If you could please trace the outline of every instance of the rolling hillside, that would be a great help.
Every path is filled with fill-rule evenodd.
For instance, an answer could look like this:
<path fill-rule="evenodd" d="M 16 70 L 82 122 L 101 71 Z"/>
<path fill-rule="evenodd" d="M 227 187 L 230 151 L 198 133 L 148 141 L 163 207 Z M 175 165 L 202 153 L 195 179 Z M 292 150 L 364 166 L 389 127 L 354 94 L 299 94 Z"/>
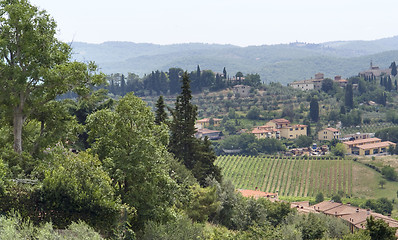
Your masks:
<path fill-rule="evenodd" d="M 321 44 L 312 44 L 298 43 L 242 47 L 230 45 L 192 43 L 186 44 L 160 45 L 143 43 L 119 42 L 108 42 L 100 44 L 92 44 L 75 42 L 71 43 L 76 61 L 95 61 L 100 67 L 104 73 L 122 73 L 133 72 L 141 76 L 157 69 L 166 71 L 171 67 L 180 67 L 189 71 L 196 69 L 197 64 L 203 69 L 210 69 L 216 72 L 221 72 L 224 66 L 230 75 L 234 75 L 238 71 L 245 73 L 259 73 L 265 82 L 280 82 L 284 84 L 292 81 L 310 78 L 317 72 L 323 72 L 328 77 L 332 77 L 336 74 L 348 77 L 368 68 L 370 60 L 384 69 L 393 61 L 398 61 L 398 36 L 390 38 L 371 41 L 329 42 Z"/>
<path fill-rule="evenodd" d="M 216 162 L 217 166 L 221 167 L 223 175 L 225 179 L 230 179 L 238 189 L 256 189 L 267 192 L 274 192 L 278 191 L 279 195 L 289 197 L 315 197 L 317 193 L 322 192 L 325 196 L 330 197 L 342 190 L 346 196 L 357 198 L 374 198 L 385 197 L 389 199 L 396 199 L 396 192 L 398 188 L 398 182 L 394 182 L 388 181 L 383 189 L 379 187 L 379 180 L 383 178 L 379 173 L 361 163 L 347 159 L 338 159 L 326 157 L 320 159 L 312 158 L 304 158 L 269 156 L 256 157 L 250 156 L 219 156 Z"/>

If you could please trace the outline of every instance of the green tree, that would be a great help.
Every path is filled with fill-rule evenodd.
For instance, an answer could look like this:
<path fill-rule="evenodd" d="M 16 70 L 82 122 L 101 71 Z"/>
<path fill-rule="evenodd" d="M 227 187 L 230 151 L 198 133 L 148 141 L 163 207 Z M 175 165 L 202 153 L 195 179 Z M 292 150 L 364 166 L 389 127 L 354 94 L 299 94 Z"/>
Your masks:
<path fill-rule="evenodd" d="M 324 197 L 323 193 L 318 193 L 316 196 L 315 202 L 318 203 L 323 202 L 324 201 Z"/>
<path fill-rule="evenodd" d="M 336 156 L 344 157 L 345 153 L 346 153 L 346 149 L 344 145 L 345 144 L 338 142 L 340 143 L 337 143 L 335 147 L 332 147 L 332 154 Z"/>
<path fill-rule="evenodd" d="M 340 195 L 335 195 L 330 199 L 335 202 L 340 203 L 342 202 Z"/>
<path fill-rule="evenodd" d="M 353 109 L 354 105 L 353 98 L 353 87 L 351 83 L 347 84 L 347 85 L 345 89 L 345 106 L 350 109 Z"/>
<path fill-rule="evenodd" d="M 155 123 L 158 125 L 162 124 L 160 123 L 165 123 L 168 117 L 166 112 L 165 110 L 165 106 L 163 98 L 163 96 L 159 96 L 159 97 L 156 104 L 155 119 Z"/>
<path fill-rule="evenodd" d="M 194 157 L 197 145 L 197 142 L 194 136 L 196 130 L 194 125 L 195 125 L 197 114 L 197 106 L 193 105 L 191 102 L 192 97 L 190 87 L 190 82 L 188 74 L 185 72 L 183 75 L 182 81 L 181 94 L 177 97 L 174 110 L 172 112 L 173 119 L 170 125 L 171 134 L 169 148 L 170 152 L 174 154 L 174 156 L 182 161 L 187 168 L 191 170 L 195 166 L 196 160 Z"/>
<path fill-rule="evenodd" d="M 318 122 L 319 118 L 319 108 L 318 99 L 315 97 L 311 99 L 310 106 L 310 119 L 314 122 Z"/>
<path fill-rule="evenodd" d="M 311 137 L 303 135 L 302 135 L 298 137 L 295 141 L 299 148 L 300 147 L 309 147 L 311 146 L 313 142 Z"/>
<path fill-rule="evenodd" d="M 197 115 L 197 106 L 192 104 L 191 101 L 192 97 L 190 87 L 190 82 L 188 74 L 184 73 L 182 80 L 182 89 L 181 94 L 176 98 L 175 108 L 172 112 L 173 119 L 170 125 L 170 130 L 171 134 L 169 147 L 169 151 L 178 159 L 183 162 L 186 167 L 193 172 L 194 175 L 201 185 L 204 186 L 206 177 L 213 177 L 220 181 L 221 181 L 221 173 L 218 167 L 213 164 L 216 159 L 216 156 L 211 146 L 210 142 L 206 139 L 203 141 L 199 139 L 196 139 L 194 135 L 196 131 L 195 127 L 195 123 Z"/>
<path fill-rule="evenodd" d="M 396 61 L 392 62 L 390 67 L 391 69 L 391 75 L 393 75 L 395 77 L 397 74 L 397 67 L 395 62 Z"/>
<path fill-rule="evenodd" d="M 71 48 L 65 43 L 60 42 L 56 37 L 56 23 L 45 11 L 41 11 L 26 0 L 1 0 L 0 5 L 0 69 L 1 73 L 0 86 L 1 104 L 7 105 L 7 116 L 12 117 L 14 142 L 13 147 L 15 152 L 21 154 L 23 149 L 22 140 L 22 130 L 26 119 L 39 108 L 59 95 L 73 90 L 81 94 L 87 93 L 89 84 L 103 82 L 103 75 L 94 76 L 96 65 L 69 61 L 71 54 Z"/>
<path fill-rule="evenodd" d="M 367 221 L 366 225 L 366 230 L 369 234 L 371 238 L 371 240 L 392 240 L 396 239 L 395 236 L 396 229 L 392 227 L 389 227 L 388 222 L 387 224 L 384 220 L 380 219 L 375 220 L 373 216 L 371 216 L 365 220 Z"/>
<path fill-rule="evenodd" d="M 379 182 L 380 187 L 383 189 L 385 184 L 386 184 L 386 180 L 385 179 L 381 179 Z"/>
<path fill-rule="evenodd" d="M 118 103 L 114 111 L 108 109 L 104 109 L 96 112 L 88 117 L 89 140 L 91 143 L 93 152 L 99 156 L 100 160 L 104 162 L 117 188 L 123 202 L 129 204 L 137 209 L 137 218 L 135 219 L 134 226 L 141 230 L 145 221 L 149 219 L 161 222 L 168 220 L 171 216 L 171 208 L 178 198 L 177 185 L 175 181 L 169 175 L 170 170 L 168 163 L 171 156 L 167 151 L 168 137 L 168 130 L 165 124 L 157 125 L 154 122 L 154 116 L 150 108 L 139 98 L 128 92 Z"/>
<path fill-rule="evenodd" d="M 329 78 L 327 78 L 322 81 L 322 85 L 321 87 L 322 91 L 327 92 L 325 93 L 329 93 L 333 91 L 333 80 Z"/>
<path fill-rule="evenodd" d="M 253 120 L 258 120 L 260 116 L 260 110 L 255 106 L 253 106 L 253 108 L 252 106 L 246 116 L 248 119 Z"/>
<path fill-rule="evenodd" d="M 398 177 L 397 176 L 397 172 L 396 174 L 395 169 L 390 166 L 384 166 L 381 171 L 382 175 L 387 179 L 391 181 L 396 181 Z"/>
<path fill-rule="evenodd" d="M 78 154 L 73 153 L 61 145 L 47 150 L 47 155 L 43 162 L 36 169 L 37 174 L 42 177 L 42 185 L 39 194 L 43 202 L 39 206 L 44 210 L 43 216 L 46 220 L 50 220 L 58 227 L 63 228 L 75 221 L 81 219 L 100 229 L 106 229 L 110 232 L 112 223 L 115 223 L 118 216 L 121 205 L 117 202 L 111 179 L 103 168 L 99 159 L 85 152 L 81 152 Z"/>

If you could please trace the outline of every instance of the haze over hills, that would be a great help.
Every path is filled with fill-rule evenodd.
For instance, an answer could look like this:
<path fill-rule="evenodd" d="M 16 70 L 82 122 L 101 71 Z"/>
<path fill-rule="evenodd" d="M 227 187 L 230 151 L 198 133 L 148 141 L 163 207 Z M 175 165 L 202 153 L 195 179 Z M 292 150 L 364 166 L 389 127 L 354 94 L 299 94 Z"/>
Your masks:
<path fill-rule="evenodd" d="M 302 43 L 298 42 L 287 44 L 242 47 L 231 45 L 192 43 L 184 44 L 162 45 L 143 43 L 121 42 L 107 42 L 100 44 L 92 44 L 77 42 L 71 43 L 75 59 L 81 61 L 95 61 L 105 74 L 133 72 L 142 76 L 155 70 L 167 71 L 171 67 L 179 67 L 190 71 L 195 70 L 198 64 L 203 69 L 210 69 L 216 72 L 222 72 L 223 67 L 226 67 L 228 74 L 233 75 L 238 71 L 249 73 L 259 73 L 263 82 L 280 82 L 284 84 L 296 80 L 308 79 L 318 72 L 323 72 L 327 78 L 337 75 L 348 77 L 355 75 L 368 68 L 371 61 L 382 68 L 387 68 L 392 61 L 398 61 L 398 36 L 371 41 L 342 41 L 317 44 Z"/>

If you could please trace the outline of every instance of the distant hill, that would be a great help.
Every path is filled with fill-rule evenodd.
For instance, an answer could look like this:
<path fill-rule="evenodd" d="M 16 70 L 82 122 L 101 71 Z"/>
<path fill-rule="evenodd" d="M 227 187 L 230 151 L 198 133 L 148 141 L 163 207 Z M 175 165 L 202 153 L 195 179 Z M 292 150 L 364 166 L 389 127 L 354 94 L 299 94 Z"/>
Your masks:
<path fill-rule="evenodd" d="M 155 70 L 167 71 L 171 67 L 180 67 L 189 71 L 195 70 L 197 65 L 201 65 L 201 69 L 209 69 L 220 73 L 225 66 L 231 76 L 240 71 L 244 73 L 259 73 L 263 81 L 268 82 L 274 81 L 284 84 L 296 80 L 308 79 L 318 72 L 324 72 L 326 77 L 332 77 L 336 75 L 347 77 L 354 75 L 368 68 L 370 61 L 382 68 L 388 67 L 392 61 L 398 61 L 398 36 L 371 41 L 351 41 L 329 42 L 318 44 L 298 43 L 242 47 L 230 45 L 192 43 L 186 44 L 161 45 L 142 43 L 120 42 L 107 42 L 100 44 L 92 44 L 76 42 L 71 43 L 75 59 L 81 61 L 95 61 L 104 73 L 125 73 L 132 72 L 142 76 Z"/>

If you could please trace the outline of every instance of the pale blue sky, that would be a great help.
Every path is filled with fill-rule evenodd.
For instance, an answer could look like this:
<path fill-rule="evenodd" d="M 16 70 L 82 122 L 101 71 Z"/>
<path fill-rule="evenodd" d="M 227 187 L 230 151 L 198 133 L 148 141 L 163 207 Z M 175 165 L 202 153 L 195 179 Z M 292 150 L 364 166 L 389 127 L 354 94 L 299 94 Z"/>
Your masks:
<path fill-rule="evenodd" d="M 45 10 L 53 16 L 58 25 L 60 39 L 67 42 L 78 41 L 93 43 L 101 43 L 107 41 L 123 41 L 165 44 L 194 42 L 232 44 L 241 46 L 286 43 L 297 41 L 315 43 L 340 40 L 371 40 L 398 35 L 398 0 L 392 0 L 271 0 L 158 0 L 70 0 L 66 1 L 48 0 L 31 0 L 31 3 Z"/>

